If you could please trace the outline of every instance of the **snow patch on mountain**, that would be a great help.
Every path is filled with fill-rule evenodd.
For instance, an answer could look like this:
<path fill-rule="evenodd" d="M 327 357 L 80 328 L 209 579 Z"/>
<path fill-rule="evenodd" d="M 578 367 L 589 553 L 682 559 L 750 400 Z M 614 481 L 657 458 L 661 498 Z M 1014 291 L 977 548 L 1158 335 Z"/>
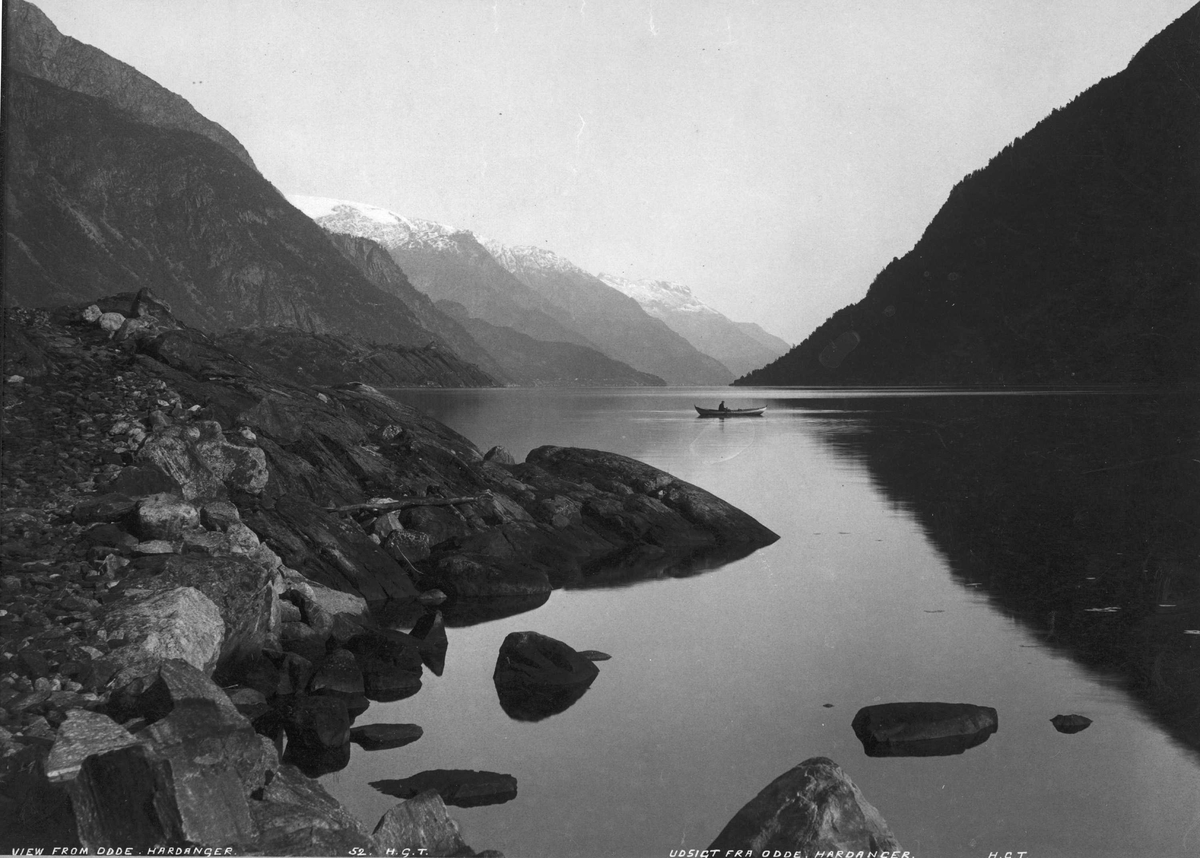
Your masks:
<path fill-rule="evenodd" d="M 410 245 L 446 250 L 454 247 L 453 234 L 466 232 L 437 222 L 406 217 L 380 207 L 358 202 L 305 195 L 285 195 L 288 201 L 324 228 L 334 232 L 351 234 L 371 239 L 388 248 Z"/>
<path fill-rule="evenodd" d="M 612 275 L 601 273 L 599 277 L 603 282 L 637 301 L 649 314 L 660 317 L 669 312 L 682 312 L 718 316 L 722 314 L 700 301 L 687 286 L 673 281 L 646 279 L 636 281 Z"/>
<path fill-rule="evenodd" d="M 546 249 L 534 246 L 508 246 L 494 240 L 480 237 L 481 244 L 511 273 L 523 268 L 527 270 L 546 270 L 567 273 L 587 273 L 572 262 Z"/>

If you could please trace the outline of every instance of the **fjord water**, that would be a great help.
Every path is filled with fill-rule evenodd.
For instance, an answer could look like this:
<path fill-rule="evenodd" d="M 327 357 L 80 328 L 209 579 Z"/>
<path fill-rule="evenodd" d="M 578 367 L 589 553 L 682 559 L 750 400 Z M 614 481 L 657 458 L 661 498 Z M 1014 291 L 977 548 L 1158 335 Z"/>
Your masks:
<path fill-rule="evenodd" d="M 444 676 L 425 674 L 423 690 L 410 699 L 372 706 L 358 723 L 413 722 L 425 727 L 422 740 L 394 751 L 355 752 L 347 769 L 323 779 L 327 787 L 367 821 L 395 803 L 368 783 L 438 768 L 491 770 L 515 775 L 519 794 L 505 805 L 451 809 L 471 847 L 520 856 L 658 856 L 708 845 L 734 813 L 775 777 L 806 758 L 827 755 L 844 768 L 914 856 L 965 856 L 1024 851 L 1031 856 L 1200 855 L 1200 587 L 1196 565 L 1199 473 L 1193 411 L 1172 397 L 1106 392 L 981 394 L 723 389 L 393 391 L 485 448 L 501 443 L 518 458 L 542 443 L 600 448 L 636 457 L 733 502 L 779 534 L 779 542 L 720 568 L 678 578 L 659 571 L 624 587 L 559 590 L 532 612 L 451 630 Z M 501 709 L 491 677 L 500 644 L 509 632 L 528 629 L 611 655 L 590 690 L 565 712 L 534 723 L 511 720 Z M 870 758 L 849 726 L 860 706 L 894 701 L 967 702 L 997 709 L 999 732 L 958 756 Z M 769 406 L 764 418 L 699 420 L 691 406 Z M 1049 719 L 1074 712 L 1094 721 L 1074 736 L 1056 733 Z"/>

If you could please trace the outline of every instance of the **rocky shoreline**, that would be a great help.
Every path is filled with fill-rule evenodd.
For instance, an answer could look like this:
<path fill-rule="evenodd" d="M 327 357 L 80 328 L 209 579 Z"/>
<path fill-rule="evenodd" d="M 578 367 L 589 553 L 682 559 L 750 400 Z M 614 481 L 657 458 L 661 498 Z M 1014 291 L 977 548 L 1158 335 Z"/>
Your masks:
<path fill-rule="evenodd" d="M 2 590 L 0 613 L 0 807 L 4 846 L 151 848 L 200 844 L 247 854 L 371 854 L 406 848 L 472 856 L 435 790 L 400 803 L 369 832 L 311 778 L 346 765 L 354 720 L 375 700 L 397 700 L 419 691 L 424 668 L 440 673 L 447 645 L 446 627 L 539 605 L 556 587 L 598 584 L 633 576 L 683 574 L 746 554 L 778 538 L 753 519 L 708 493 L 640 463 L 601 452 L 542 447 L 518 465 L 500 448 L 481 454 L 467 439 L 369 388 L 370 376 L 329 386 L 308 386 L 176 321 L 166 306 L 144 292 L 52 311 L 5 310 Z"/>

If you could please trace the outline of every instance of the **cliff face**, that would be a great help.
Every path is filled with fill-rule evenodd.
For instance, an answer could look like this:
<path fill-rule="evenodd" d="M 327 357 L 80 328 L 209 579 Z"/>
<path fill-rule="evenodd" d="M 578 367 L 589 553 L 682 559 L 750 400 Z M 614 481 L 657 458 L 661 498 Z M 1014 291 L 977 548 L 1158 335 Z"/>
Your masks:
<path fill-rule="evenodd" d="M 350 335 L 372 342 L 425 344 L 431 339 L 401 300 L 372 286 L 330 243 L 326 235 L 251 168 L 213 141 L 191 132 L 160 128 L 139 122 L 106 101 L 76 93 L 12 71 L 6 76 L 5 117 L 7 130 L 4 301 L 9 305 L 48 306 L 150 287 L 186 322 L 214 331 L 253 326 L 287 326 L 311 332 Z"/>
<path fill-rule="evenodd" d="M 251 169 L 255 166 L 248 152 L 227 130 L 201 115 L 182 97 L 168 90 L 130 66 L 93 47 L 61 34 L 52 22 L 35 6 L 20 0 L 11 0 L 8 4 L 4 63 L 6 67 L 55 84 L 66 89 L 106 100 L 143 122 L 161 128 L 191 131 L 207 137 L 231 152 Z"/>
<path fill-rule="evenodd" d="M 1194 8 L 1148 43 L 1121 73 L 1094 86 L 997 155 L 987 167 L 962 180 L 912 251 L 884 268 L 861 301 L 840 310 L 788 355 L 738 381 L 745 384 L 978 384 L 1179 383 L 1200 381 L 1200 256 L 1196 251 L 1200 220 L 1200 7 Z"/>

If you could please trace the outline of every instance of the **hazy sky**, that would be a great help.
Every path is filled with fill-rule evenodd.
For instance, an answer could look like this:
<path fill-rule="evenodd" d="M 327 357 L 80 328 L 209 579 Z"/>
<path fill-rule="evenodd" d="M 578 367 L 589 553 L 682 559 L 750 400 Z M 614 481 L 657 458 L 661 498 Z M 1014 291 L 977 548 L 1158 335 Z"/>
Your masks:
<path fill-rule="evenodd" d="M 615 0 L 419 0 L 42 0 L 36 4 L 66 33 L 122 59 L 182 96 L 241 140 L 265 175 L 280 191 L 351 199 L 454 225 L 509 244 L 541 244 L 593 272 L 677 280 L 733 319 L 753 321 L 795 343 L 840 306 L 858 299 L 887 260 L 907 253 L 958 180 L 1090 85 L 1121 70 L 1144 43 L 1192 5 L 1192 0 Z"/>

